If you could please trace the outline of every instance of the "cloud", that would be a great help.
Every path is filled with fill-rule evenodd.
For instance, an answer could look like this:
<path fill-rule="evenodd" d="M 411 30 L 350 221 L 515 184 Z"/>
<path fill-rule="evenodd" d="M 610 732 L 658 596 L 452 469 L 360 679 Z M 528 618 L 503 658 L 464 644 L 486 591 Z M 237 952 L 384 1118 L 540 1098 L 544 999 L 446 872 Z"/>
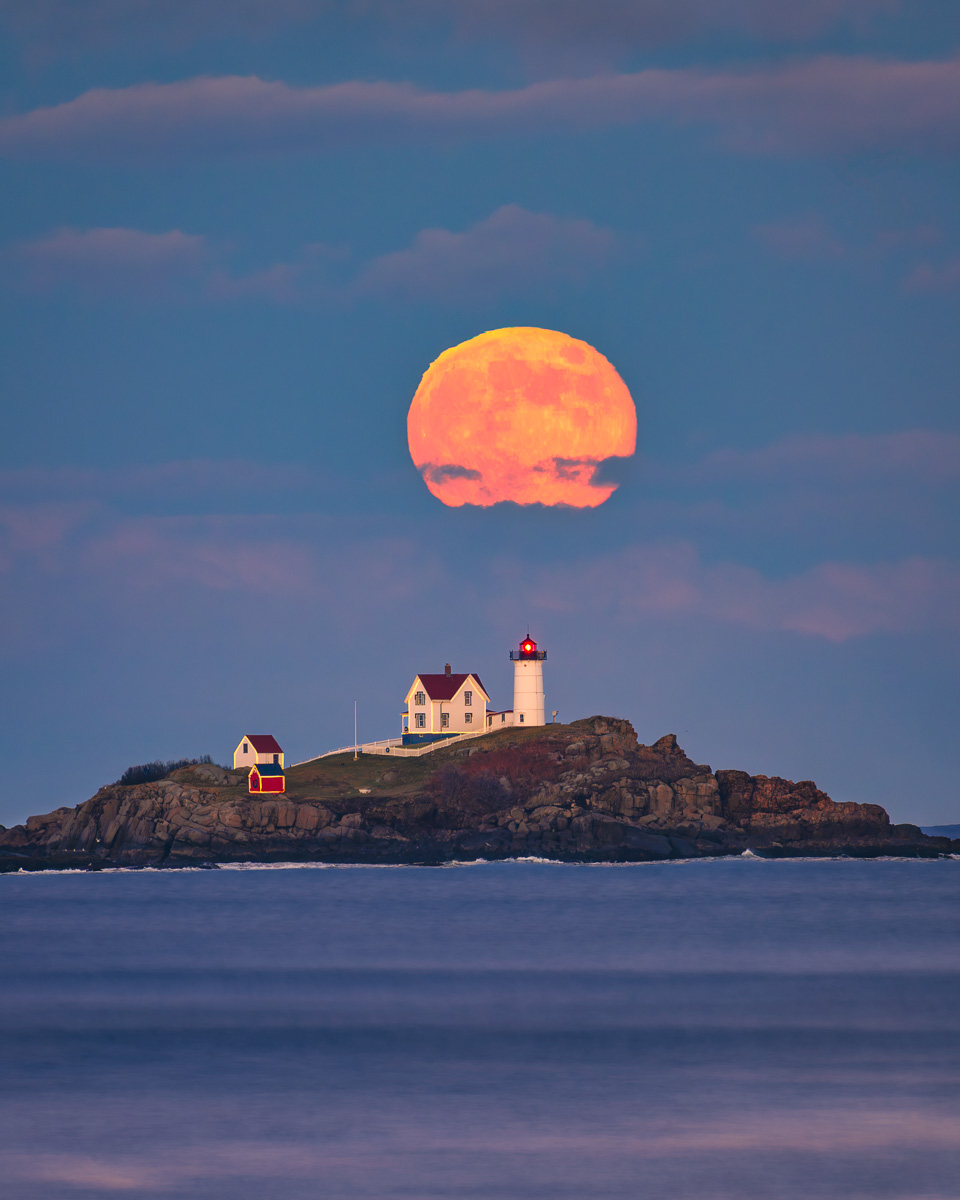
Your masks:
<path fill-rule="evenodd" d="M 205 238 L 177 230 L 161 233 L 152 233 L 126 228 L 99 228 L 82 230 L 62 227 L 39 239 L 17 243 L 9 248 L 6 255 L 24 287 L 37 292 L 66 290 L 85 294 L 157 297 L 179 295 L 202 281 L 209 268 L 209 252 Z"/>
<path fill-rule="evenodd" d="M 909 291 L 924 292 L 948 291 L 960 286 L 960 258 L 955 258 L 937 266 L 926 263 L 918 265 L 905 279 L 904 286 Z"/>
<path fill-rule="evenodd" d="M 579 279 L 609 260 L 617 242 L 613 234 L 584 219 L 571 219 L 530 212 L 516 205 L 506 205 L 461 233 L 436 228 L 419 232 L 410 248 L 378 257 L 362 270 L 351 287 L 354 294 L 430 301 L 486 299 Z"/>
<path fill-rule="evenodd" d="M 479 480 L 483 477 L 479 471 L 456 464 L 435 465 L 430 463 L 425 463 L 420 469 L 421 474 L 425 480 L 440 484 L 456 478 L 472 480 Z"/>
<path fill-rule="evenodd" d="M 865 262 L 936 243 L 943 236 L 937 227 L 930 225 L 920 225 L 908 228 L 879 230 L 867 239 L 847 237 L 833 229 L 817 214 L 808 214 L 756 225 L 751 233 L 768 253 L 776 257 L 796 261 L 832 261 Z"/>
<path fill-rule="evenodd" d="M 747 544 L 766 547 L 766 552 L 779 558 L 786 543 L 805 559 L 862 553 L 874 558 L 917 553 L 937 555 L 956 538 L 953 517 L 960 494 L 960 435 L 947 431 L 909 430 L 885 434 L 793 435 L 754 449 L 720 448 L 695 459 L 670 463 L 646 459 L 628 467 L 645 527 L 658 529 L 662 537 L 694 538 L 702 545 L 737 547 Z"/>
<path fill-rule="evenodd" d="M 620 53 L 721 30 L 735 30 L 753 37 L 792 41 L 806 39 L 839 24 L 862 24 L 871 17 L 896 12 L 900 0 L 746 0 L 566 0 L 562 4 L 555 0 L 420 0 L 416 7 L 439 14 L 450 13 L 462 36 L 493 37 L 527 46 L 573 47 L 580 51 L 591 46 L 617 47 Z"/>
<path fill-rule="evenodd" d="M 164 44 L 177 48 L 207 39 L 227 37 L 263 38 L 283 27 L 320 22 L 320 32 L 349 21 L 380 35 L 451 31 L 458 41 L 491 40 L 531 48 L 574 50 L 578 56 L 601 49 L 621 55 L 635 49 L 721 30 L 736 30 L 753 37 L 797 42 L 842 24 L 861 26 L 871 18 L 897 12 L 900 0 L 705 0 L 363 0 L 153 0 L 86 0 L 82 6 L 70 0 L 7 0 L 2 18 L 8 29 L 35 53 L 64 54 L 131 43 Z"/>
<path fill-rule="evenodd" d="M 606 492 L 612 480 L 606 477 L 610 472 L 604 469 L 624 461 L 622 457 L 613 456 L 607 459 L 554 457 L 551 462 L 552 474 L 557 480 L 574 481 L 589 487 L 595 487 Z M 534 471 L 548 471 L 543 465 L 532 467 Z"/>
<path fill-rule="evenodd" d="M 910 153 L 955 153 L 960 147 L 960 58 L 910 62 L 862 57 L 824 56 L 810 60 L 735 71 L 651 68 L 640 72 L 538 82 L 520 89 L 497 91 L 428 92 L 406 83 L 355 81 L 317 87 L 295 87 L 254 77 L 202 77 L 166 84 L 146 83 L 119 89 L 96 88 L 68 102 L 0 119 L 0 154 L 25 158 L 123 161 L 148 165 L 171 159 L 241 154 L 317 153 L 339 147 L 421 140 L 437 142 L 561 131 L 573 132 L 652 121 L 715 126 L 728 147 L 748 153 L 845 153 L 864 150 L 886 150 Z"/>
<path fill-rule="evenodd" d="M 60 568 L 64 554 L 72 536 L 87 527 L 96 509 L 94 504 L 85 501 L 70 504 L 47 500 L 36 504 L 13 503 L 0 505 L 0 573 L 14 571 L 20 562 L 29 561 L 45 572 L 56 572 Z"/>
<path fill-rule="evenodd" d="M 16 243 L 5 252 L 14 269 L 11 279 L 25 289 L 37 293 L 65 291 L 90 297 L 134 296 L 143 299 L 184 301 L 259 298 L 281 304 L 313 299 L 340 305 L 371 299 L 468 304 L 579 281 L 608 262 L 618 242 L 615 235 L 588 220 L 533 213 L 515 205 L 506 205 L 462 232 L 431 228 L 418 233 L 410 247 L 374 258 L 344 278 L 345 249 L 320 243 L 305 245 L 294 260 L 238 275 L 216 259 L 205 238 L 176 231 L 154 234 L 132 229 L 61 229 L 32 241 Z"/>
<path fill-rule="evenodd" d="M 869 481 L 880 482 L 887 486 L 901 480 L 928 485 L 943 484 L 960 481 L 960 435 L 951 432 L 919 429 L 883 434 L 793 435 L 755 450 L 721 449 L 711 452 L 689 467 L 658 469 L 685 483 L 768 483 L 781 487 L 793 484 L 859 488 Z"/>
<path fill-rule="evenodd" d="M 0 568 L 10 582 L 29 593 L 32 579 L 55 577 L 78 596 L 106 596 L 124 612 L 183 604 L 185 595 L 269 597 L 278 602 L 318 606 L 330 628 L 354 629 L 389 607 L 422 605 L 450 583 L 431 538 L 383 536 L 374 522 L 307 515 L 118 516 L 104 509 L 21 506 L 0 510 Z M 478 565 L 476 604 L 493 611 L 504 607 L 571 615 L 627 628 L 662 621 L 741 627 L 760 632 L 787 632 L 841 643 L 855 637 L 960 629 L 960 565 L 943 558 L 918 556 L 871 563 L 828 561 L 779 579 L 736 561 L 705 562 L 691 543 L 642 543 L 556 565 L 531 562 L 527 555 L 499 551 L 485 569 Z M 329 572 L 330 555 L 336 558 L 337 572 Z"/>
<path fill-rule="evenodd" d="M 76 53 L 93 48 L 105 49 L 132 42 L 152 45 L 158 42 L 177 48 L 208 38 L 229 36 L 262 37 L 284 24 L 304 21 L 320 13 L 343 7 L 332 0 L 138 0 L 85 0 L 81 5 L 72 0 L 5 0 L 2 21 L 31 51 L 47 55 Z"/>
<path fill-rule="evenodd" d="M 21 607 L 31 586 L 49 600 L 52 576 L 59 596 L 69 586 L 76 600 L 97 610 L 104 607 L 136 622 L 135 610 L 142 608 L 145 619 L 152 620 L 158 612 L 180 610 L 191 605 L 216 604 L 229 595 L 240 601 L 316 606 L 323 619 L 340 629 L 352 629 L 382 612 L 384 605 L 404 603 L 436 584 L 437 568 L 432 555 L 402 536 L 384 536 L 361 519 L 354 519 L 347 530 L 344 519 L 304 513 L 281 516 L 266 514 L 123 516 L 102 506 L 8 506 L 0 509 L 0 573 L 12 595 L 10 608 Z M 329 554 L 336 553 L 337 571 L 329 571 Z M 46 629 L 35 630 L 33 640 L 46 639 Z"/>
<path fill-rule="evenodd" d="M 682 544 L 637 546 L 619 553 L 545 572 L 532 587 L 532 602 L 548 610 L 599 614 L 626 623 L 657 618 L 704 621 L 748 627 L 755 630 L 792 632 L 838 642 L 869 635 L 913 632 L 935 628 L 960 628 L 960 566 L 947 560 L 916 557 L 876 565 L 828 561 L 787 579 L 769 579 L 756 569 L 736 563 L 704 564 L 693 546 Z"/>
<path fill-rule="evenodd" d="M 834 232 L 830 230 L 819 216 L 812 215 L 758 225 L 753 231 L 754 235 L 767 251 L 777 256 L 792 260 L 825 259 L 841 259 L 848 255 L 848 247 Z"/>
<path fill-rule="evenodd" d="M 302 465 L 294 463 L 269 463 L 258 460 L 196 459 L 105 469 L 71 467 L 55 468 L 17 468 L 0 470 L 0 503 L 34 502 L 63 505 L 80 502 L 128 505 L 179 505 L 183 502 L 222 505 L 240 498 L 262 497 L 268 501 L 285 492 L 322 492 L 329 486 L 319 474 Z"/>

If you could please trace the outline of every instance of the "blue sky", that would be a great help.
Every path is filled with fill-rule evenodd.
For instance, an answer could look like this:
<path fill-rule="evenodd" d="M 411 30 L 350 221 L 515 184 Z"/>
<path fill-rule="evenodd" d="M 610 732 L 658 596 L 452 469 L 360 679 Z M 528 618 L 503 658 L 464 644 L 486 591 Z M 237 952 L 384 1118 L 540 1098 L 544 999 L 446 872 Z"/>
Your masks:
<path fill-rule="evenodd" d="M 960 366 L 960 12 L 954 4 L 889 0 L 510 0 L 242 0 L 8 1 L 2 11 L 0 138 L 2 386 L 5 403 L 0 492 L 7 779 L 0 822 L 82 800 L 134 761 L 207 753 L 224 762 L 243 732 L 273 731 L 293 761 L 351 740 L 354 697 L 364 738 L 392 735 L 410 677 L 444 665 L 480 672 L 497 705 L 510 703 L 509 650 L 529 626 L 547 649 L 547 701 L 565 720 L 600 712 L 629 717 L 645 742 L 672 730 L 699 762 L 814 780 L 837 799 L 882 802 L 897 820 L 960 820 L 954 762 L 960 614 L 958 370 Z M 619 469 L 620 489 L 598 510 L 445 509 L 427 493 L 406 452 L 405 414 L 422 373 L 443 349 L 484 330 L 518 324 L 555 328 L 592 343 L 615 364 L 638 404 L 638 455 Z"/>

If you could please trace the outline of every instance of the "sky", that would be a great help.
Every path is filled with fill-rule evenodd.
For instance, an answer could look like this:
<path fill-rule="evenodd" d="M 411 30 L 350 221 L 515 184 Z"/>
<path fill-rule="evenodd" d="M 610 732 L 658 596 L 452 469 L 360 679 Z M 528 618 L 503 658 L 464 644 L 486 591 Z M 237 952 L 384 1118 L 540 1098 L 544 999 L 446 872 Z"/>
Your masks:
<path fill-rule="evenodd" d="M 628 718 L 646 743 L 672 731 L 695 761 L 816 782 L 835 799 L 882 803 L 895 821 L 960 822 L 955 754 L 960 648 L 960 415 L 960 7 L 948 0 L 307 0 L 5 0 L 0 7 L 0 455 L 0 564 L 4 670 L 0 822 L 79 803 L 135 762 L 206 754 L 226 763 L 243 733 L 273 732 L 291 763 L 353 741 L 354 699 L 364 741 L 396 735 L 403 698 L 415 672 L 477 671 L 499 708 L 512 702 L 511 651 L 528 628 L 546 651 L 546 705 L 566 721 L 598 713 Z M 487 330 L 520 325 L 559 330 L 593 345 L 614 364 L 638 407 L 638 454 L 612 467 L 619 489 L 594 510 L 533 506 L 446 507 L 431 496 L 409 458 L 405 416 L 424 371 L 447 348 Z"/>

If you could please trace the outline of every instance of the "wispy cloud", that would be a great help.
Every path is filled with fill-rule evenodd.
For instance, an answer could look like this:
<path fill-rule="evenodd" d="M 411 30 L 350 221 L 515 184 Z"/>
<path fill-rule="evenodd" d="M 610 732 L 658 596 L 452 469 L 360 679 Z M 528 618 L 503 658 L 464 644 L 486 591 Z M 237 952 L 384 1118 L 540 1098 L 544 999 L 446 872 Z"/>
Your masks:
<path fill-rule="evenodd" d="M 446 141 L 632 125 L 650 121 L 714 126 L 728 147 L 751 153 L 828 153 L 883 149 L 914 153 L 955 153 L 960 147 L 960 59 L 909 62 L 862 57 L 823 56 L 811 60 L 743 70 L 663 69 L 541 82 L 516 90 L 431 92 L 403 83 L 356 81 L 317 87 L 297 87 L 254 77 L 202 77 L 166 84 L 147 83 L 119 89 L 96 88 L 66 103 L 0 119 L 0 153 L 16 157 L 122 161 L 150 164 L 174 158 L 242 154 L 314 153 L 339 147 L 413 140 Z"/>
<path fill-rule="evenodd" d="M 953 514 L 960 495 L 960 435 L 950 431 L 922 429 L 873 434 L 793 435 L 753 449 L 728 447 L 676 462 L 642 460 L 631 467 L 630 476 L 641 484 L 640 513 L 666 537 L 692 538 L 702 545 L 766 546 L 772 554 L 787 541 L 806 560 L 827 555 L 937 554 L 955 541 Z"/>
<path fill-rule="evenodd" d="M 261 37 L 288 23 L 301 22 L 324 12 L 333 12 L 346 6 L 337 0 L 139 0 L 85 0 L 81 5 L 69 0 L 5 0 L 0 20 L 32 53 L 65 55 L 95 48 L 107 49 L 130 43 L 161 43 L 176 48 L 209 38 L 232 36 Z"/>
<path fill-rule="evenodd" d="M 618 53 L 710 32 L 732 30 L 763 38 L 800 42 L 843 23 L 861 26 L 875 16 L 897 12 L 900 0 L 735 0 L 565 0 L 562 4 L 554 0 L 168 0 L 135 4 L 127 0 L 87 0 L 82 6 L 67 0 L 6 0 L 2 17 L 7 29 L 33 51 L 66 54 L 93 47 L 106 48 L 147 41 L 177 47 L 212 38 L 243 36 L 256 39 L 282 28 L 320 21 L 365 23 L 372 34 L 447 29 L 462 41 L 485 39 L 532 48 L 561 48 L 578 53 L 604 51 Z"/>
<path fill-rule="evenodd" d="M 960 287 L 960 258 L 954 258 L 937 265 L 926 263 L 920 264 L 910 272 L 904 282 L 904 286 L 908 291 L 921 292 L 929 292 L 948 291 Z"/>
<path fill-rule="evenodd" d="M 916 557 L 892 562 L 869 564 L 826 562 L 784 579 L 767 578 L 757 569 L 732 562 L 704 563 L 693 545 L 677 544 L 632 547 L 626 551 L 545 572 L 532 588 L 536 605 L 562 612 L 602 613 L 611 619 L 628 622 L 655 617 L 737 625 L 759 630 L 792 632 L 838 642 L 879 633 L 902 633 L 939 628 L 960 629 L 960 566 L 947 560 Z"/>
<path fill-rule="evenodd" d="M 460 38 L 493 40 L 519 47 L 529 62 L 574 62 L 620 59 L 634 51 L 694 37 L 726 31 L 775 42 L 802 42 L 843 24 L 864 30 L 874 17 L 897 12 L 900 0 L 739 0 L 564 0 L 563 4 L 553 0 L 413 0 L 406 8 L 434 14 L 436 20 L 449 19 Z"/>
<path fill-rule="evenodd" d="M 828 259 L 842 259 L 848 255 L 848 246 L 837 234 L 828 227 L 821 217 L 813 214 L 807 216 L 760 224 L 752 231 L 755 237 L 765 249 L 775 256 L 793 260 Z"/>
<path fill-rule="evenodd" d="M 60 228 L 38 239 L 20 242 L 6 249 L 8 264 L 24 287 L 37 292 L 66 291 L 97 295 L 138 295 L 145 298 L 178 297 L 195 290 L 211 270 L 212 260 L 206 240 L 201 236 L 187 234 L 179 230 L 157 233 L 127 228 L 106 228 L 84 229 Z"/>
<path fill-rule="evenodd" d="M 350 289 L 356 294 L 415 299 L 462 301 L 472 298 L 484 299 L 580 279 L 610 260 L 617 241 L 613 233 L 587 220 L 532 213 L 516 205 L 506 205 L 461 233 L 438 228 L 421 231 L 409 248 L 376 258 L 361 271 Z"/>
<path fill-rule="evenodd" d="M 279 597 L 321 606 L 327 624 L 348 629 L 385 606 L 424 604 L 446 575 L 427 539 L 385 537 L 354 522 L 348 531 L 336 520 L 314 516 L 119 517 L 105 513 L 48 509 L 0 509 L 0 568 L 22 588 L 29 588 L 32 574 L 55 574 L 83 594 L 102 593 L 122 607 L 149 595 L 151 606 L 183 603 L 185 587 L 200 593 Z M 732 561 L 706 562 L 689 542 L 634 544 L 623 550 L 553 566 L 500 554 L 494 563 L 477 564 L 477 602 L 484 607 L 522 603 L 535 610 L 578 615 L 627 627 L 653 620 L 721 624 L 761 631 L 782 631 L 839 642 L 870 635 L 921 632 L 960 628 L 960 565 L 942 558 L 916 556 L 885 562 L 826 561 L 786 578 L 771 577 L 753 567 Z M 327 566 L 331 552 L 337 556 L 338 572 L 332 578 Z"/>
<path fill-rule="evenodd" d="M 236 495 L 269 497 L 284 491 L 321 490 L 324 482 L 318 473 L 296 463 L 275 464 L 256 460 L 193 459 L 113 468 L 43 467 L 0 469 L 0 503 L 33 502 L 45 504 L 67 504 L 71 502 L 110 503 L 149 503 L 160 501 L 173 506 L 185 500 L 197 502 L 224 501 Z"/>
<path fill-rule="evenodd" d="M 516 205 L 505 205 L 461 232 L 438 228 L 419 231 L 409 247 L 352 265 L 347 250 L 318 243 L 305 246 L 294 259 L 240 275 L 231 269 L 225 252 L 215 255 L 205 238 L 176 231 L 157 234 L 133 229 L 65 229 L 8 247 L 4 255 L 13 268 L 11 280 L 38 294 L 62 291 L 92 297 L 135 297 L 148 300 L 217 301 L 257 298 L 279 303 L 318 300 L 340 305 L 373 299 L 472 305 L 504 295 L 523 294 L 579 282 L 608 263 L 619 241 L 614 233 L 587 220 L 531 212 Z"/>
<path fill-rule="evenodd" d="M 726 448 L 711 452 L 694 464 L 658 470 L 684 483 L 774 483 L 779 487 L 800 483 L 806 486 L 861 487 L 868 481 L 882 481 L 886 486 L 903 479 L 928 485 L 960 481 L 960 436 L 954 432 L 918 429 L 876 434 L 792 435 L 753 450 Z"/>
<path fill-rule="evenodd" d="M 808 213 L 756 225 L 751 232 L 755 240 L 773 257 L 795 262 L 844 262 L 853 265 L 870 263 L 896 255 L 916 253 L 918 249 L 938 242 L 942 236 L 941 229 L 929 224 L 901 228 L 881 229 L 865 236 L 861 233 L 855 236 L 843 233 L 826 222 L 818 213 Z"/>

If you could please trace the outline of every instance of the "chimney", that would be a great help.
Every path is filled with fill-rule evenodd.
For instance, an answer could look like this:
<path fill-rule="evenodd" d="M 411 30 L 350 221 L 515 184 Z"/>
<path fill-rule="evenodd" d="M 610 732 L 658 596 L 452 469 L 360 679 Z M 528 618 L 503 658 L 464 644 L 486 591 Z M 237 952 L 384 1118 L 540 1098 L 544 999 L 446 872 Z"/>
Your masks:
<path fill-rule="evenodd" d="M 447 663 L 445 665 L 445 675 L 450 677 L 451 673 L 451 664 Z"/>

